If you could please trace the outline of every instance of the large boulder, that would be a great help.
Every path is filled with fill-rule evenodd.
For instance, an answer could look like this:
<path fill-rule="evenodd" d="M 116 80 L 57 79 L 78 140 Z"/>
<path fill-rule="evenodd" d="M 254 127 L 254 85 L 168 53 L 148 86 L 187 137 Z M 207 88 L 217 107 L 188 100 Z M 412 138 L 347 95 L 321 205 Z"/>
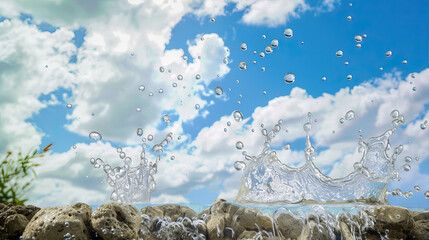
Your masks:
<path fill-rule="evenodd" d="M 279 229 L 283 236 L 283 237 L 288 238 L 296 239 L 300 236 L 303 229 L 304 223 L 302 220 L 290 214 L 286 213 L 281 213 L 276 219 L 277 224 Z"/>
<path fill-rule="evenodd" d="M 394 206 L 375 206 L 373 212 L 369 212 L 375 219 L 375 224 L 374 228 L 375 232 L 385 233 L 387 229 L 389 238 L 400 239 L 406 239 L 406 238 L 414 227 L 415 225 L 413 218 L 410 211 L 406 208 Z"/>
<path fill-rule="evenodd" d="M 116 202 L 109 202 L 102 205 L 95 210 L 92 215 L 91 220 L 91 224 L 93 229 L 99 236 L 105 240 L 132 239 L 138 239 L 138 235 L 140 228 L 140 222 L 141 218 L 138 210 L 134 206 L 127 204 Z"/>
<path fill-rule="evenodd" d="M 31 219 L 40 209 L 40 208 L 31 205 L 27 206 L 6 205 L 2 203 L 0 205 L 0 236 L 6 239 L 15 239 L 19 238 L 22 234 L 26 226 Z"/>
<path fill-rule="evenodd" d="M 35 214 L 24 230 L 23 239 L 45 240 L 48 239 L 58 239 L 71 238 L 74 236 L 75 239 L 90 239 L 90 218 L 92 209 L 89 205 L 82 203 L 78 203 L 63 207 L 51 207 L 43 208 Z"/>

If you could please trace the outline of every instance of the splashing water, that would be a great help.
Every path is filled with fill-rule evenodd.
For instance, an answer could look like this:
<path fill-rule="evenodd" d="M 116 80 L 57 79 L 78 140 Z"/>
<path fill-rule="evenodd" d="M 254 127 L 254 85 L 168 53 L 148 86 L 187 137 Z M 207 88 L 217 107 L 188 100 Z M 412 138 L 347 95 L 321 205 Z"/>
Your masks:
<path fill-rule="evenodd" d="M 387 151 L 390 147 L 389 139 L 397 127 L 401 126 L 404 122 L 404 117 L 396 110 L 391 113 L 393 127 L 380 136 L 370 138 L 366 141 L 359 140 L 359 150 L 362 154 L 362 159 L 354 164 L 355 170 L 344 178 L 334 179 L 323 174 L 314 164 L 315 156 L 315 149 L 312 145 L 310 139 L 311 121 L 304 124 L 304 131 L 306 132 L 305 163 L 302 167 L 294 168 L 280 162 L 275 151 L 270 151 L 270 144 L 281 128 L 281 120 L 269 133 L 265 128 L 261 131 L 266 138 L 263 150 L 258 156 L 251 156 L 243 152 L 247 161 L 244 168 L 239 191 L 235 201 L 239 203 L 272 203 L 279 202 L 294 203 L 319 202 L 338 202 L 361 201 L 387 203 L 387 187 L 390 182 L 399 179 L 398 170 L 405 167 L 395 168 L 395 162 L 398 155 L 402 152 L 403 146 L 397 147 L 392 155 L 388 155 Z"/>
<path fill-rule="evenodd" d="M 156 189 L 156 183 L 153 176 L 157 173 L 157 165 L 163 152 L 163 148 L 173 140 L 172 133 L 169 133 L 159 144 L 155 144 L 152 149 L 152 152 L 156 154 L 155 162 L 149 161 L 146 157 L 146 153 L 145 151 L 147 146 L 144 142 L 142 146 L 142 151 L 140 155 L 140 162 L 136 167 L 131 167 L 132 159 L 125 154 L 122 150 L 122 148 L 117 148 L 120 158 L 124 160 L 124 166 L 112 168 L 109 164 L 104 163 L 103 159 L 97 158 L 98 159 L 91 158 L 90 163 L 96 168 L 102 168 L 107 176 L 106 180 L 110 186 L 114 188 L 114 191 L 110 195 L 111 200 L 128 203 L 140 203 L 149 202 L 150 198 L 150 193 Z"/>

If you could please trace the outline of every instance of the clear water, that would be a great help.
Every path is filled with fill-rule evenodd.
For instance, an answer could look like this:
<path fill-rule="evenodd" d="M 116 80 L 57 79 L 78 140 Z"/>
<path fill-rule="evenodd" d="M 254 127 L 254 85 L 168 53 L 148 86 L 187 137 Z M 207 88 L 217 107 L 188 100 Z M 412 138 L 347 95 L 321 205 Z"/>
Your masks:
<path fill-rule="evenodd" d="M 399 169 L 406 169 L 410 166 L 407 164 L 398 168 L 395 164 L 398 155 L 402 152 L 403 146 L 399 145 L 389 157 L 388 151 L 390 147 L 389 139 L 397 128 L 402 125 L 405 118 L 396 110 L 391 113 L 393 127 L 377 137 L 373 137 L 365 141 L 361 139 L 358 144 L 362 157 L 360 161 L 354 164 L 355 171 L 343 178 L 334 179 L 323 174 L 314 163 L 315 157 L 315 149 L 312 145 L 310 137 L 311 120 L 303 125 L 306 133 L 305 163 L 302 167 L 294 168 L 284 164 L 278 159 L 275 151 L 270 150 L 270 144 L 281 128 L 282 121 L 275 125 L 274 129 L 269 132 L 262 128 L 262 134 L 266 136 L 263 151 L 257 156 L 250 156 L 243 152 L 246 160 L 245 164 L 241 161 L 243 172 L 239 193 L 236 198 L 236 202 L 243 203 L 275 203 L 279 202 L 292 203 L 318 202 L 323 203 L 328 202 L 335 203 L 353 201 L 369 201 L 375 203 L 387 203 L 387 187 L 390 182 L 399 179 Z M 353 110 L 346 113 L 345 119 L 350 120 L 355 116 Z"/>

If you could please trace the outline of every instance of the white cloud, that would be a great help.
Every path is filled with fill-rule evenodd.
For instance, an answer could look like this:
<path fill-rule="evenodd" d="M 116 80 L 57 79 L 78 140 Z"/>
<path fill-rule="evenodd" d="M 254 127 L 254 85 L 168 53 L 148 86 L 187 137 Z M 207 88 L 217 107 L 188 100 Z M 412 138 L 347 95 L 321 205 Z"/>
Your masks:
<path fill-rule="evenodd" d="M 17 149 L 26 152 L 30 149 L 40 145 L 43 133 L 38 131 L 35 125 L 25 121 L 44 108 L 50 105 L 58 104 L 58 100 L 51 94 L 50 100 L 38 101 L 39 97 L 43 94 L 47 95 L 60 88 L 70 88 L 74 76 L 71 72 L 74 68 L 73 64 L 68 64 L 70 57 L 77 51 L 71 41 L 74 36 L 72 32 L 61 28 L 53 33 L 41 32 L 34 26 L 14 19 L 0 22 L 0 109 L 1 113 L 0 118 L 0 152 Z"/>
<path fill-rule="evenodd" d="M 180 195 L 174 195 L 162 194 L 156 197 L 151 199 L 151 203 L 163 204 L 168 203 L 189 203 L 189 201 L 187 199 Z"/>
<path fill-rule="evenodd" d="M 243 1 L 233 0 L 237 2 L 236 9 L 240 11 L 245 10 L 245 13 L 242 18 L 242 21 L 247 24 L 254 25 L 266 25 L 272 27 L 285 24 L 287 20 L 291 17 L 299 17 L 299 13 L 303 12 L 309 9 L 309 7 L 304 0 L 290 0 L 286 1 L 282 0 L 263 0 L 259 1 L 253 0 L 247 0 Z"/>

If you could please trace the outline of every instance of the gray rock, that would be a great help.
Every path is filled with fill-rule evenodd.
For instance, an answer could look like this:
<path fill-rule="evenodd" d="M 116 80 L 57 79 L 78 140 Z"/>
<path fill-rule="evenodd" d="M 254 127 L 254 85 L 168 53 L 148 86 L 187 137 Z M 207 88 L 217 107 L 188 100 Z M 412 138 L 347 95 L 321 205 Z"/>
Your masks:
<path fill-rule="evenodd" d="M 180 217 L 185 217 L 192 218 L 197 216 L 196 212 L 190 208 L 185 206 L 176 205 L 170 204 L 166 205 L 154 206 L 145 207 L 140 210 L 141 214 L 145 214 L 151 217 L 156 217 L 154 216 L 162 217 L 166 216 L 170 217 L 172 221 L 176 221 Z"/>
<path fill-rule="evenodd" d="M 429 220 L 429 212 L 422 212 L 412 211 L 411 213 L 414 221 L 427 220 Z"/>
<path fill-rule="evenodd" d="M 312 220 L 310 220 L 304 227 L 304 228 L 301 235 L 298 238 L 298 240 L 330 240 L 331 238 L 329 234 L 326 230 L 326 229 L 322 227 L 320 228 L 316 222 Z"/>
<path fill-rule="evenodd" d="M 389 238 L 405 239 L 409 235 L 410 231 L 414 228 L 414 221 L 409 210 L 405 208 L 393 206 L 378 206 L 374 208 L 374 212 L 369 212 L 370 215 L 374 216 L 375 220 L 375 224 L 374 229 L 377 232 L 384 233 L 388 228 L 389 232 L 388 234 Z"/>
<path fill-rule="evenodd" d="M 5 232 L 6 232 L 9 238 L 16 238 L 22 235 L 26 227 L 29 222 L 27 218 L 24 215 L 20 214 L 15 214 L 7 217 L 7 218 L 4 225 Z"/>
<path fill-rule="evenodd" d="M 50 207 L 44 208 L 37 212 L 33 217 L 26 227 L 23 234 L 23 239 L 31 239 L 34 237 L 35 240 L 58 239 L 64 239 L 64 236 L 70 236 L 74 235 L 76 239 L 90 239 L 90 229 L 87 227 L 90 226 L 90 218 L 92 209 L 90 206 L 83 203 L 77 203 L 72 205 L 63 207 Z"/>
<path fill-rule="evenodd" d="M 9 205 L 9 206 L 2 204 L 4 205 L 2 209 L 1 211 L 0 209 L 0 226 L 4 226 L 5 220 L 6 222 L 7 217 L 16 214 L 20 214 L 24 216 L 30 221 L 35 214 L 41 209 L 39 208 L 31 205 L 25 206 L 19 206 Z"/>
<path fill-rule="evenodd" d="M 298 238 L 301 234 L 303 229 L 304 223 L 301 219 L 298 219 L 291 215 L 287 213 L 282 213 L 277 217 L 276 221 L 278 225 L 278 227 L 283 236 L 283 237 L 290 238 Z"/>
<path fill-rule="evenodd" d="M 225 214 L 220 213 L 216 214 L 216 213 L 208 216 L 206 220 L 207 226 L 207 234 L 210 240 L 215 240 L 224 239 L 223 231 L 225 227 Z"/>
<path fill-rule="evenodd" d="M 102 205 L 95 210 L 92 215 L 91 220 L 91 224 L 94 230 L 101 237 L 105 240 L 132 239 L 137 239 L 140 228 L 140 222 L 141 218 L 139 212 L 134 206 L 127 204 L 116 202 L 109 202 Z"/>
<path fill-rule="evenodd" d="M 251 240 L 255 239 L 255 237 L 257 233 L 258 232 L 252 231 L 246 231 L 242 232 L 238 237 L 237 240 L 248 240 L 253 239 Z"/>
<path fill-rule="evenodd" d="M 425 240 L 429 239 L 429 219 L 424 219 L 426 220 L 420 220 L 415 222 L 415 226 L 414 228 L 409 235 L 412 238 L 410 239 Z"/>

